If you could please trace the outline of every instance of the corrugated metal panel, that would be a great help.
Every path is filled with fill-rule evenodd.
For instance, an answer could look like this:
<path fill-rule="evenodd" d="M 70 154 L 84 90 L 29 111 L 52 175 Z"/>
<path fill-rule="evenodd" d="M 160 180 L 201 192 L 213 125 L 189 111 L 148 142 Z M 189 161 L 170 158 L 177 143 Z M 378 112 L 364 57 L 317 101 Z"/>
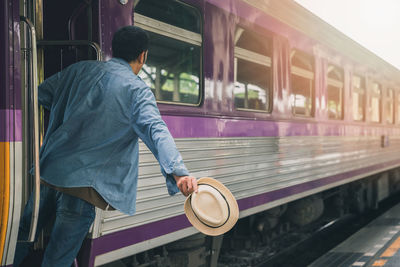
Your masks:
<path fill-rule="evenodd" d="M 245 198 L 251 196 L 345 172 L 362 168 L 400 158 L 400 138 L 391 139 L 390 147 L 382 148 L 380 137 L 297 137 L 236 138 L 190 139 L 176 139 L 177 146 L 181 153 L 189 170 L 195 177 L 210 176 L 222 181 L 233 193 L 237 199 Z M 140 163 L 137 206 L 137 213 L 133 216 L 128 216 L 116 211 L 104 212 L 100 232 L 100 236 L 106 234 L 174 216 L 183 213 L 183 204 L 184 198 L 181 194 L 171 197 L 167 194 L 164 179 L 160 173 L 159 165 L 144 144 L 140 144 Z"/>

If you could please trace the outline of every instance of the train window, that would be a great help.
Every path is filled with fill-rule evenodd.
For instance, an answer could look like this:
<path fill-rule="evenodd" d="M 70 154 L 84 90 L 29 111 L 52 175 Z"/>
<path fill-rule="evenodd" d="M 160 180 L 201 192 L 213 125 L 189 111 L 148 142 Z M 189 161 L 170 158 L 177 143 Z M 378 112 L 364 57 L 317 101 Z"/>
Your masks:
<path fill-rule="evenodd" d="M 271 87 L 271 52 L 272 42 L 270 38 L 238 27 L 235 34 L 235 62 L 234 60 L 235 74 L 234 103 L 237 109 L 264 111 L 270 111 Z"/>
<path fill-rule="evenodd" d="M 198 11 L 194 8 L 186 4 L 173 0 L 144 0 L 140 1 L 137 0 L 134 2 L 138 2 L 135 7 L 135 13 L 138 13 L 148 18 L 152 18 L 169 25 L 174 25 L 174 26 L 188 31 L 197 33 L 201 34 L 201 24 L 200 15 Z"/>
<path fill-rule="evenodd" d="M 353 120 L 358 121 L 364 121 L 365 119 L 365 103 L 366 95 L 365 90 L 366 92 L 365 85 L 365 78 L 358 76 L 354 75 L 352 80 L 353 86 Z"/>
<path fill-rule="evenodd" d="M 399 123 L 400 125 L 400 91 L 397 91 L 397 119 L 396 117 L 397 123 Z"/>
<path fill-rule="evenodd" d="M 374 122 L 380 122 L 381 120 L 381 103 L 382 93 L 381 86 L 378 82 L 373 82 L 372 84 L 370 96 L 370 105 L 369 105 L 371 117 L 371 121 Z"/>
<path fill-rule="evenodd" d="M 390 124 L 394 124 L 394 90 L 389 88 L 386 90 L 385 105 L 385 113 L 386 123 Z"/>
<path fill-rule="evenodd" d="M 139 75 L 149 86 L 155 95 L 158 102 L 175 103 L 179 104 L 196 105 L 200 104 L 201 72 L 201 47 L 202 43 L 201 28 L 201 17 L 199 12 L 194 8 L 180 2 L 171 0 L 158 1 L 152 0 L 140 1 L 135 7 L 135 11 L 134 20 L 136 25 L 146 30 L 149 35 L 149 51 L 148 58 Z"/>
<path fill-rule="evenodd" d="M 295 115 L 309 116 L 313 116 L 313 108 L 314 86 L 314 62 L 313 57 L 304 53 L 299 51 L 293 50 L 291 53 L 291 92 L 292 96 L 291 100 L 292 104 L 292 110 Z"/>
<path fill-rule="evenodd" d="M 343 71 L 335 66 L 331 65 L 328 67 L 327 94 L 327 99 L 328 117 L 331 119 L 342 119 L 343 117 L 343 80 Z"/>

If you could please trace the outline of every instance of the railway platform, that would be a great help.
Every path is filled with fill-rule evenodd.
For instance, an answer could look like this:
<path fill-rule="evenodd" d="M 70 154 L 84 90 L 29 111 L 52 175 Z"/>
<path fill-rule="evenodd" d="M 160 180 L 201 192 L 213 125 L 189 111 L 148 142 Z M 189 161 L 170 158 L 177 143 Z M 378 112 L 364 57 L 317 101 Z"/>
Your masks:
<path fill-rule="evenodd" d="M 400 203 L 389 210 L 360 230 L 345 241 L 312 263 L 309 267 L 354 267 L 358 266 L 367 267 L 373 266 L 396 267 L 400 267 Z"/>

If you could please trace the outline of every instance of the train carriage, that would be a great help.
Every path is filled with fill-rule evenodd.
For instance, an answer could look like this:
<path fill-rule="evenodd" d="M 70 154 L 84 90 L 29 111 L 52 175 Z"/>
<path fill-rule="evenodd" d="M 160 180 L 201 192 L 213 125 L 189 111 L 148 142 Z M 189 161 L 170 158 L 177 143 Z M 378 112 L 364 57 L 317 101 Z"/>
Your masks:
<path fill-rule="evenodd" d="M 80 266 L 97 266 L 128 258 L 134 267 L 145 264 L 181 266 L 177 259 L 185 260 L 194 266 L 205 264 L 215 267 L 222 242 L 227 249 L 241 240 L 241 234 L 251 236 L 246 228 L 254 232 L 267 230 L 273 232 L 279 220 L 288 219 L 293 224 L 303 226 L 315 221 L 324 212 L 335 208 L 340 214 L 350 210 L 360 212 L 375 205 L 400 189 L 400 71 L 378 57 L 292 1 L 230 0 L 116 0 L 28 1 L 6 0 L 1 3 L 0 39 L 1 68 L 0 91 L 0 192 L 0 266 L 11 266 L 17 239 L 19 219 L 26 200 L 39 184 L 38 174 L 31 176 L 28 171 L 38 160 L 38 148 L 45 131 L 48 112 L 37 105 L 37 85 L 47 77 L 80 60 L 107 60 L 111 58 L 111 37 L 120 26 L 135 24 L 146 30 L 150 37 L 149 58 L 139 75 L 151 88 L 158 102 L 159 108 L 192 175 L 213 177 L 224 183 L 238 199 L 241 221 L 226 237 L 200 238 L 183 213 L 183 195 L 169 196 L 157 162 L 145 145 L 141 142 L 137 208 L 136 215 L 129 216 L 117 211 L 96 210 L 95 221 L 82 247 L 76 264 Z M 46 232 L 36 245 L 40 249 L 45 248 Z M 272 218 L 277 222 L 265 227 Z"/>

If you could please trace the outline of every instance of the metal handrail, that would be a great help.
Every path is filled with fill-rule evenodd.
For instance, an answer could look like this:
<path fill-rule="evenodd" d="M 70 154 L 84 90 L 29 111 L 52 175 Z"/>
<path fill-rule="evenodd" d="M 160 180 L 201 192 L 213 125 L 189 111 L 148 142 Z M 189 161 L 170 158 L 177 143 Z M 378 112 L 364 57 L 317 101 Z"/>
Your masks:
<path fill-rule="evenodd" d="M 85 46 L 89 46 L 93 48 L 96 52 L 96 60 L 101 61 L 102 59 L 102 54 L 100 46 L 96 43 L 91 41 L 85 40 L 41 40 L 37 42 L 38 47 L 39 46 Z"/>
<path fill-rule="evenodd" d="M 34 242 L 37 228 L 39 212 L 40 196 L 40 176 L 39 153 L 39 115 L 38 100 L 37 61 L 36 38 L 36 33 L 35 28 L 33 24 L 28 18 L 21 16 L 20 20 L 28 25 L 28 28 L 30 32 L 30 37 L 32 53 L 32 88 L 31 107 L 33 108 L 34 126 L 33 124 L 32 134 L 34 142 L 34 174 L 35 178 L 34 187 L 34 202 L 32 212 L 31 222 L 29 235 L 28 240 L 30 242 Z"/>

